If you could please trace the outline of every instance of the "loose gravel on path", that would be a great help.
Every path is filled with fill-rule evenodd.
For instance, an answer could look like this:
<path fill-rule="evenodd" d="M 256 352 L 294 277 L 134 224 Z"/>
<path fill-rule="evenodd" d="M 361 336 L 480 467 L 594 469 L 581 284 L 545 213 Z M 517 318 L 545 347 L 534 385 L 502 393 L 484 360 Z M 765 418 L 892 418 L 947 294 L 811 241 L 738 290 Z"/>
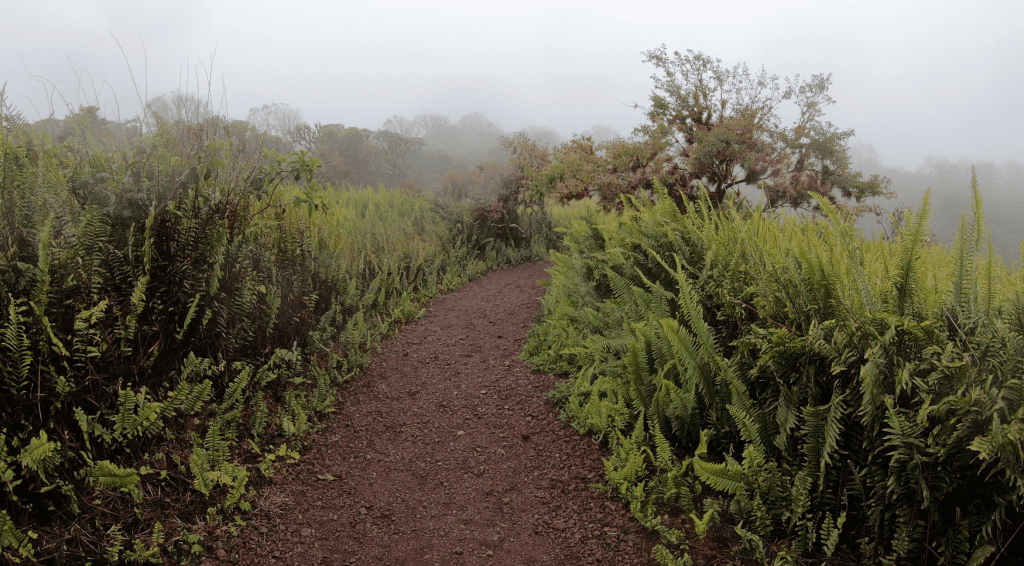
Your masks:
<path fill-rule="evenodd" d="M 426 315 L 386 342 L 368 370 L 345 385 L 330 424 L 313 440 L 301 462 L 262 494 L 258 517 L 246 531 L 217 550 L 218 557 L 242 564 L 420 565 L 651 564 L 652 539 L 630 517 L 624 504 L 588 487 L 603 480 L 602 448 L 559 420 L 557 410 L 543 395 L 554 386 L 555 377 L 532 370 L 519 359 L 526 333 L 538 311 L 546 264 L 532 264 L 491 273 L 432 303 Z"/>

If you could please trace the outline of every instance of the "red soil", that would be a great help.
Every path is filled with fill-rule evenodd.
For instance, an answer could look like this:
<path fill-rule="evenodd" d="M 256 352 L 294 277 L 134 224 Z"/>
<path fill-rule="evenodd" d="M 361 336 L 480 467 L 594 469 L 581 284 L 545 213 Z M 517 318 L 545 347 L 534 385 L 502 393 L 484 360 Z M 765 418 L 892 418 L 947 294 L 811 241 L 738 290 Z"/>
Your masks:
<path fill-rule="evenodd" d="M 394 565 L 654 564 L 650 551 L 653 539 L 631 518 L 623 503 L 587 486 L 603 481 L 602 448 L 558 419 L 557 409 L 544 397 L 557 378 L 532 370 L 519 359 L 528 329 L 538 311 L 546 264 L 531 264 L 485 276 L 457 292 L 435 300 L 424 317 L 388 340 L 368 370 L 345 385 L 335 416 L 311 444 L 301 462 L 261 495 L 255 521 L 240 536 L 213 548 L 220 561 L 244 564 Z"/>

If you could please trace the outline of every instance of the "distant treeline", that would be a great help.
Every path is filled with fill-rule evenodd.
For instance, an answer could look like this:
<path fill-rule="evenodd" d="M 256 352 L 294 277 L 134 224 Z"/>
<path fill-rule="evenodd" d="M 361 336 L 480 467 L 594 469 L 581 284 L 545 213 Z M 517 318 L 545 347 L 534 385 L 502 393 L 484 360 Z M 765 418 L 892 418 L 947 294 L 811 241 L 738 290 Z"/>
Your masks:
<path fill-rule="evenodd" d="M 1024 237 L 1024 174 L 1024 162 L 1010 159 L 1001 163 L 981 160 L 975 161 L 964 159 L 955 161 L 945 158 L 930 157 L 914 170 L 886 165 L 881 162 L 876 150 L 869 144 L 853 144 L 850 152 L 855 168 L 866 174 L 879 174 L 891 179 L 896 198 L 881 205 L 887 209 L 917 207 L 927 189 L 931 189 L 933 208 L 930 224 L 931 230 L 941 243 L 947 244 L 951 242 L 959 225 L 961 214 L 971 208 L 969 185 L 973 168 L 983 192 L 985 223 L 991 232 L 994 248 L 1010 264 L 1021 255 L 1021 241 Z M 871 232 L 881 228 L 875 217 L 867 216 L 860 220 L 859 226 Z"/>
<path fill-rule="evenodd" d="M 75 135 L 97 141 L 140 136 L 156 129 L 158 121 L 177 126 L 184 136 L 201 123 L 206 131 L 227 130 L 236 140 L 259 136 L 264 146 L 282 153 L 303 149 L 323 163 L 315 178 L 321 184 L 399 187 L 413 193 L 423 192 L 455 200 L 493 201 L 500 189 L 500 180 L 510 174 L 509 154 L 501 144 L 502 137 L 524 132 L 537 146 L 565 154 L 566 138 L 552 128 L 533 125 L 511 133 L 477 111 L 456 119 L 429 111 L 410 117 L 394 115 L 375 130 L 339 124 L 307 123 L 301 110 L 278 102 L 250 109 L 244 121 L 217 115 L 209 102 L 191 93 L 168 93 L 148 100 L 148 114 L 120 121 L 104 117 L 97 106 L 82 107 L 62 119 L 48 118 L 31 125 L 60 143 Z M 877 200 L 884 217 L 867 214 L 857 224 L 868 232 L 892 231 L 887 212 L 917 206 L 927 189 L 932 188 L 933 213 L 930 228 L 941 244 L 950 242 L 959 224 L 961 213 L 971 207 L 968 188 L 973 166 L 983 193 L 985 214 L 996 251 L 1011 263 L 1019 256 L 1024 227 L 1018 220 L 1024 215 L 1024 163 L 1013 159 L 1002 163 L 930 157 L 915 170 L 883 164 L 873 146 L 861 142 L 850 144 L 851 168 L 868 176 L 877 175 L 889 178 L 895 200 Z M 595 125 L 572 139 L 590 138 L 595 145 L 623 138 L 608 126 Z M 752 188 L 741 191 L 748 199 L 760 199 L 760 191 Z"/>
<path fill-rule="evenodd" d="M 259 138 L 263 147 L 282 153 L 304 150 L 324 164 L 316 173 L 316 181 L 326 185 L 383 186 L 433 194 L 456 200 L 492 201 L 500 189 L 498 180 L 509 174 L 509 153 L 501 146 L 501 139 L 515 133 L 523 133 L 543 147 L 552 147 L 566 140 L 559 132 L 551 128 L 532 125 L 515 132 L 508 131 L 479 112 L 471 112 L 455 120 L 440 113 L 426 112 L 410 117 L 394 115 L 375 130 L 341 124 L 308 123 L 301 110 L 282 103 L 273 103 L 249 110 L 245 120 L 218 115 L 209 101 L 192 93 L 173 92 L 149 99 L 146 114 L 123 120 L 109 119 L 96 105 L 72 109 L 65 118 L 48 118 L 30 125 L 61 144 L 72 136 L 110 143 L 141 137 L 154 131 L 162 124 L 175 127 L 182 136 L 196 135 L 198 131 L 226 131 L 237 141 Z M 608 140 L 619 136 L 611 127 L 596 125 L 582 133 L 597 140 Z"/>

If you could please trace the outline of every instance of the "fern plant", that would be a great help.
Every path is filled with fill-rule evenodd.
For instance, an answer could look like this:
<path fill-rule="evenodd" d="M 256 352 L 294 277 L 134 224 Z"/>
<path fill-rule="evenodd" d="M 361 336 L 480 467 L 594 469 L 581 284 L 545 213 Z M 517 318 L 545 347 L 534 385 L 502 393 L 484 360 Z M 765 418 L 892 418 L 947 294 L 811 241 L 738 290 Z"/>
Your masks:
<path fill-rule="evenodd" d="M 681 213 L 663 193 L 652 203 L 631 202 L 621 217 L 583 218 L 566 231 L 567 251 L 556 255 L 541 322 L 531 330 L 526 356 L 538 367 L 571 375 L 554 394 L 577 427 L 614 443 L 608 482 L 649 523 L 648 506 L 678 500 L 679 519 L 705 530 L 707 517 L 694 509 L 693 495 L 702 487 L 728 500 L 726 519 L 743 540 L 738 551 L 761 558 L 759 541 L 788 540 L 778 560 L 791 560 L 794 551 L 805 556 L 855 555 L 869 561 L 908 560 L 916 563 L 977 564 L 997 554 L 1024 518 L 1019 439 L 1024 353 L 1020 322 L 1020 272 L 1006 269 L 996 254 L 982 252 L 984 228 L 976 185 L 973 222 L 965 222 L 951 252 L 928 243 L 928 196 L 894 241 L 866 240 L 834 206 L 821 202 L 822 217 L 771 216 L 727 205 L 718 211 L 699 199 Z M 662 548 L 685 561 L 687 548 L 663 536 Z"/>

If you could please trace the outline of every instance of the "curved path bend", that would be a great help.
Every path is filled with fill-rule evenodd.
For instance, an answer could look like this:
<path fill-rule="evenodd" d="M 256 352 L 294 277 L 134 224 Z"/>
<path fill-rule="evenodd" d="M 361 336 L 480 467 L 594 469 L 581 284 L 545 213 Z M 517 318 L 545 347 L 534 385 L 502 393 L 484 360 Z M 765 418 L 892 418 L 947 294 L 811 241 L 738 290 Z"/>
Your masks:
<path fill-rule="evenodd" d="M 366 371 L 346 384 L 330 424 L 313 440 L 301 462 L 261 495 L 255 523 L 237 538 L 222 543 L 212 563 L 315 565 L 528 565 L 652 564 L 651 543 L 622 503 L 588 487 L 603 480 L 602 448 L 558 419 L 557 409 L 543 396 L 556 383 L 553 376 L 532 370 L 519 359 L 527 332 L 538 311 L 548 264 L 535 263 L 489 274 L 432 303 L 425 316 L 382 344 L 382 351 Z"/>

